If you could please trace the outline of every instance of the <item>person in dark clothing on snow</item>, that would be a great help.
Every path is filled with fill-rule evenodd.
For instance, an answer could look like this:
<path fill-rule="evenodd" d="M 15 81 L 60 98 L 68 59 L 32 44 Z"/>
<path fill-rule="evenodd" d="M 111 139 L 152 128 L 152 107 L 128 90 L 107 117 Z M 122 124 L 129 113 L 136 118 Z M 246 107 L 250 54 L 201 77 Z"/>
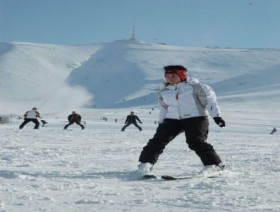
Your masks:
<path fill-rule="evenodd" d="M 130 115 L 127 116 L 124 127 L 120 130 L 123 131 L 125 131 L 126 127 L 127 127 L 132 124 L 136 127 L 141 131 L 142 131 L 142 129 L 137 123 L 137 121 L 142 124 L 142 123 L 138 116 L 134 115 L 134 114 L 133 110 L 130 114 Z"/>
<path fill-rule="evenodd" d="M 187 69 L 183 66 L 179 65 L 164 66 L 164 75 L 166 82 L 164 83 L 159 91 L 159 106 L 160 110 L 159 121 L 159 125 L 154 136 L 143 149 L 139 158 L 140 165 L 138 167 L 138 172 L 142 175 L 150 174 L 154 164 L 157 162 L 159 156 L 163 151 L 167 144 L 183 131 L 186 137 L 186 142 L 191 150 L 193 150 L 200 158 L 204 166 L 203 171 L 212 170 L 221 170 L 225 167 L 212 145 L 206 142 L 208 133 L 209 125 L 206 109 L 213 118 L 216 124 L 221 127 L 225 127 L 225 122 L 221 116 L 222 115 L 216 100 L 216 96 L 213 90 L 208 85 L 202 84 L 197 80 L 186 76 Z"/>
<path fill-rule="evenodd" d="M 278 130 L 274 127 L 270 134 L 273 134 Z"/>
<path fill-rule="evenodd" d="M 38 118 L 40 118 L 40 113 L 38 112 L 36 107 L 33 107 L 32 110 L 28 111 L 24 114 L 24 119 L 23 123 L 19 126 L 19 129 L 23 129 L 25 125 L 31 121 L 34 123 L 35 123 L 34 129 L 39 129 L 40 122 L 39 124 Z"/>
<path fill-rule="evenodd" d="M 80 127 L 81 125 L 82 130 L 85 129 L 84 125 L 81 124 L 81 116 L 74 111 L 73 110 L 72 114 L 69 115 L 68 118 L 69 123 L 66 125 L 64 127 L 65 130 L 71 125 L 75 123 L 79 125 Z"/>

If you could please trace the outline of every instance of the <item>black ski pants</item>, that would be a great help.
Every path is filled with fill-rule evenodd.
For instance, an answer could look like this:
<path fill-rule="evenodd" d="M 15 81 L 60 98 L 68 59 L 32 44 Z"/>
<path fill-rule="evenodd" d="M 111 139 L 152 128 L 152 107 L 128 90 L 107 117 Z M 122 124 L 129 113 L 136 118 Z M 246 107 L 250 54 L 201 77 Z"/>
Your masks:
<path fill-rule="evenodd" d="M 25 118 L 23 123 L 19 126 L 19 129 L 22 129 L 25 125 L 31 121 L 31 122 L 35 123 L 34 129 L 39 129 L 39 125 L 40 125 L 39 121 L 37 119 L 33 119 Z"/>
<path fill-rule="evenodd" d="M 135 122 L 130 122 L 126 123 L 123 127 L 122 130 L 123 132 L 128 126 L 132 124 L 136 127 L 141 131 L 142 131 L 142 128 Z"/>
<path fill-rule="evenodd" d="M 202 117 L 196 117 L 185 119 L 180 120 L 170 119 L 165 119 L 163 123 L 159 125 L 155 134 L 153 138 L 148 141 L 147 145 L 143 149 L 138 160 L 142 163 L 149 162 L 147 163 L 155 164 L 157 161 L 159 156 L 163 151 L 166 145 L 182 132 L 185 132 L 186 141 L 190 149 L 194 151 L 200 158 L 204 166 L 205 165 L 211 165 L 221 163 L 221 159 L 220 158 L 215 151 L 212 145 L 206 142 L 208 134 L 209 123 L 206 115 Z"/>
<path fill-rule="evenodd" d="M 65 124 L 64 129 L 66 129 L 71 125 L 75 123 L 81 127 L 83 130 L 85 128 L 84 125 L 83 125 L 78 121 L 70 121 L 66 126 Z"/>

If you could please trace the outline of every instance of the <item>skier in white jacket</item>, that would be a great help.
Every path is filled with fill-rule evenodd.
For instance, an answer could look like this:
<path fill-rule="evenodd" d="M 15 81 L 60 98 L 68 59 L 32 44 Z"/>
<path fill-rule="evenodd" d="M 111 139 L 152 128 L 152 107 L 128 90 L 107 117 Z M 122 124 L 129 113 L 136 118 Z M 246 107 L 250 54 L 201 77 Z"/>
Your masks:
<path fill-rule="evenodd" d="M 33 107 L 32 110 L 28 111 L 24 114 L 24 121 L 19 127 L 19 129 L 22 129 L 25 125 L 31 121 L 34 123 L 35 123 L 34 129 L 39 129 L 40 122 L 39 124 L 38 118 L 42 118 L 40 117 L 40 113 L 38 112 L 36 107 Z"/>
<path fill-rule="evenodd" d="M 172 65 L 164 67 L 164 75 L 166 81 L 159 91 L 159 104 L 160 110 L 159 121 L 159 125 L 154 136 L 143 149 L 139 158 L 140 165 L 138 171 L 143 175 L 149 174 L 153 166 L 157 161 L 160 154 L 163 153 L 165 146 L 179 134 L 184 131 L 186 137 L 186 141 L 190 149 L 194 151 L 200 158 L 204 166 L 213 168 L 216 170 L 220 170 L 224 168 L 221 160 L 211 144 L 206 142 L 208 133 L 209 125 L 207 114 L 207 110 L 214 120 L 216 124 L 221 127 L 225 127 L 225 122 L 221 116 L 221 112 L 216 100 L 215 92 L 208 85 L 202 84 L 197 80 L 192 79 L 186 76 L 187 69 L 183 66 L 179 65 Z"/>

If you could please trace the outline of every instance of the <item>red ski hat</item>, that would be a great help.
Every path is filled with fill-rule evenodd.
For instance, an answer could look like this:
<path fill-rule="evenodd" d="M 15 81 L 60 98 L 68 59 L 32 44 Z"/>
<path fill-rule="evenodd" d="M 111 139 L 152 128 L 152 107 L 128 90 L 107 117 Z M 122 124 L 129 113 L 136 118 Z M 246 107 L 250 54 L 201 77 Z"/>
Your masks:
<path fill-rule="evenodd" d="M 165 66 L 164 68 L 165 72 L 165 76 L 167 74 L 172 74 L 170 73 L 177 74 L 179 76 L 182 81 L 186 81 L 187 77 L 186 74 L 187 70 L 184 66 L 178 65 L 171 65 L 169 66 Z"/>

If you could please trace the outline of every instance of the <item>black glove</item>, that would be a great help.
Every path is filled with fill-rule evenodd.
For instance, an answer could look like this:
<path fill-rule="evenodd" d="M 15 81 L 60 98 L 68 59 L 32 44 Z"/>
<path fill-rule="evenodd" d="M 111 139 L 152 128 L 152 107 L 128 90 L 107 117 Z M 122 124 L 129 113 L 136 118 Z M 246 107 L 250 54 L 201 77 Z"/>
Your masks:
<path fill-rule="evenodd" d="M 226 125 L 224 120 L 220 117 L 215 117 L 213 118 L 215 122 L 215 123 L 221 127 L 225 127 Z"/>

